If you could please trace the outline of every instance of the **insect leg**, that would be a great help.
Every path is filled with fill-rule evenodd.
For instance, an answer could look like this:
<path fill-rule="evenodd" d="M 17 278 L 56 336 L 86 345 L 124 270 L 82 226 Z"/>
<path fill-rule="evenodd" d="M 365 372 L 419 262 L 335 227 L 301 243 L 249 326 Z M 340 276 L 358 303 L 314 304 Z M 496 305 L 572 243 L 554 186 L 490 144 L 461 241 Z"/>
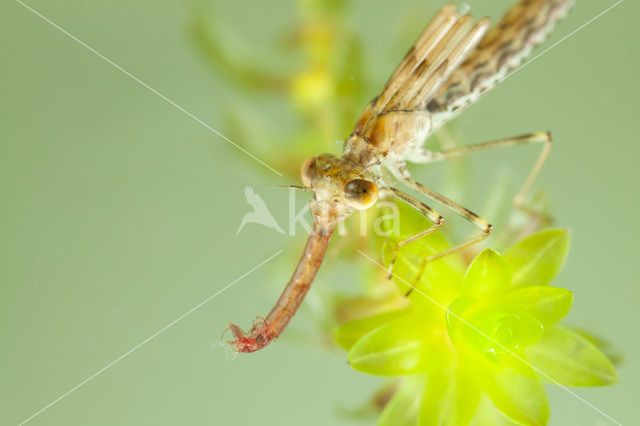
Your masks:
<path fill-rule="evenodd" d="M 473 152 L 505 147 L 521 145 L 533 143 L 543 143 L 544 145 L 540 154 L 537 160 L 526 179 L 514 198 L 513 205 L 519 208 L 524 208 L 524 198 L 529 190 L 547 159 L 552 145 L 552 137 L 550 132 L 537 132 L 535 133 L 509 138 L 466 146 L 443 150 L 439 152 L 431 153 L 432 161 L 439 161 Z"/>
<path fill-rule="evenodd" d="M 552 135 L 548 132 L 537 132 L 535 133 L 471 145 L 462 147 L 458 147 L 435 152 L 427 151 L 422 151 L 411 157 L 410 161 L 414 163 L 428 163 L 440 161 L 474 152 L 533 143 L 544 143 L 543 148 L 536 162 L 533 166 L 525 181 L 515 196 L 513 202 L 514 206 L 528 213 L 536 213 L 529 210 L 524 203 L 524 199 L 527 194 L 549 155 L 552 144 Z"/>
<path fill-rule="evenodd" d="M 474 245 L 485 239 L 492 231 L 492 226 L 488 221 L 476 214 L 435 191 L 427 187 L 412 179 L 404 167 L 401 167 L 394 171 L 406 183 L 411 187 L 428 197 L 448 207 L 469 221 L 481 230 L 481 234 L 441 252 L 424 258 L 419 268 L 415 281 L 417 283 L 424 272 L 426 265 L 431 261 Z M 411 293 L 411 288 L 407 294 Z"/>
<path fill-rule="evenodd" d="M 394 249 L 390 263 L 388 278 L 391 278 L 392 274 L 393 266 L 396 260 L 400 248 L 421 238 L 430 234 L 440 227 L 443 222 L 443 217 L 434 210 L 414 197 L 411 196 L 395 188 L 389 188 L 393 195 L 409 205 L 415 209 L 432 222 L 432 226 L 397 243 Z"/>

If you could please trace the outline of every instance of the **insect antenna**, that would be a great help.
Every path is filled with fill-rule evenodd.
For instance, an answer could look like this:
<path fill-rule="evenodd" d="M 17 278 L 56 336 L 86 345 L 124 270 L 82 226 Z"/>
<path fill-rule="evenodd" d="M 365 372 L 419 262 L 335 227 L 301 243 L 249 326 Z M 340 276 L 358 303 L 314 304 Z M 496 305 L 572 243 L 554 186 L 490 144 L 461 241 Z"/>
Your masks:
<path fill-rule="evenodd" d="M 254 185 L 249 185 L 247 186 L 253 188 L 260 187 L 281 188 L 289 188 L 303 191 L 308 192 L 312 192 L 314 191 L 312 187 L 307 187 L 299 185 L 282 185 L 262 184 L 258 184 Z"/>

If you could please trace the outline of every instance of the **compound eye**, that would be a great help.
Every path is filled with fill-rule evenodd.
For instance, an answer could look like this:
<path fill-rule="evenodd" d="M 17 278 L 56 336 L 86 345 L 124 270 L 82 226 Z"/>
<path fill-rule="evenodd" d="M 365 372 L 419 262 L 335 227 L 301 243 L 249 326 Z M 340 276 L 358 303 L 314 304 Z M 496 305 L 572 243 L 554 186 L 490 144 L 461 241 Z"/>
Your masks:
<path fill-rule="evenodd" d="M 312 176 L 316 175 L 317 173 L 316 161 L 316 157 L 311 157 L 303 162 L 300 169 L 301 177 L 302 182 L 305 187 L 312 187 Z"/>
<path fill-rule="evenodd" d="M 347 183 L 344 188 L 344 196 L 347 204 L 356 209 L 361 210 L 369 208 L 377 201 L 378 195 L 378 189 L 376 184 L 370 181 L 362 179 L 354 179 Z"/>

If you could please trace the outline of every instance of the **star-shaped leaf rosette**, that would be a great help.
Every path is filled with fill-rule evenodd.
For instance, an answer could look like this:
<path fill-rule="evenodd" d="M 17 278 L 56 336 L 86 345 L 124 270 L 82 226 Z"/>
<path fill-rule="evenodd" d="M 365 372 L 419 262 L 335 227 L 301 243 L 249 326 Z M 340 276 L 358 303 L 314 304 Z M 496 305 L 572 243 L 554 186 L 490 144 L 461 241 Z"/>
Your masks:
<path fill-rule="evenodd" d="M 379 425 L 546 425 L 551 415 L 543 382 L 564 386 L 597 386 L 615 383 L 618 375 L 609 359 L 584 335 L 558 324 L 569 312 L 574 297 L 569 290 L 549 285 L 564 264 L 569 244 L 569 236 L 566 230 L 547 230 L 525 238 L 501 254 L 489 248 L 478 254 L 465 270 L 461 256 L 448 256 L 430 263 L 409 296 L 411 304 L 405 308 L 346 323 L 335 330 L 334 341 L 349 352 L 347 361 L 358 371 L 381 376 L 402 376 L 403 383 L 385 406 L 379 418 Z M 447 247 L 444 236 L 433 234 L 402 249 L 393 270 L 394 280 L 403 294 L 409 290 L 422 259 Z M 399 237 L 388 237 L 384 246 L 385 257 L 389 258 Z"/>

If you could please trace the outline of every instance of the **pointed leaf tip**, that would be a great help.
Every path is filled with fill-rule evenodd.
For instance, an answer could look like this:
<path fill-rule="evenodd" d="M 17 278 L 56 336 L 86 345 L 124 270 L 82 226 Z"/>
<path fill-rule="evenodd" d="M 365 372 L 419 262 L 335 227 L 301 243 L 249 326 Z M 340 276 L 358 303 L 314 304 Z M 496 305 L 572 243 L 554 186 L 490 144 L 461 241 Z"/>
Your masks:
<path fill-rule="evenodd" d="M 511 284 L 511 275 L 510 268 L 505 259 L 497 252 L 491 249 L 486 249 L 478 254 L 469 267 L 463 279 L 462 293 L 466 296 L 477 296 L 485 294 L 500 293 L 506 290 Z"/>
<path fill-rule="evenodd" d="M 546 327 L 550 326 L 558 322 L 568 314 L 571 308 L 573 300 L 573 293 L 566 289 L 557 287 L 545 286 L 531 286 L 517 289 L 505 295 L 503 300 L 510 305 L 523 309 L 531 314 Z"/>
<path fill-rule="evenodd" d="M 401 309 L 382 313 L 365 318 L 348 322 L 334 329 L 333 334 L 333 339 L 336 344 L 343 349 L 350 350 L 353 345 L 361 338 L 368 333 L 408 313 L 408 309 Z"/>
<path fill-rule="evenodd" d="M 550 411 L 548 399 L 542 383 L 533 370 L 521 361 L 517 360 L 515 362 L 504 364 L 496 364 L 485 362 L 484 367 L 478 366 L 478 375 L 476 379 L 498 410 L 510 419 L 520 424 L 542 426 L 547 424 L 550 416 Z"/>
<path fill-rule="evenodd" d="M 592 343 L 582 336 L 564 327 L 555 326 L 546 330 L 541 340 L 536 344 L 525 349 L 527 359 L 539 370 L 543 373 L 542 378 L 548 381 L 568 386 L 596 386 L 609 385 L 617 382 L 618 378 L 615 369 L 608 358 Z"/>
<path fill-rule="evenodd" d="M 443 351 L 445 346 L 436 339 L 443 339 L 421 317 L 411 316 L 401 318 L 376 329 L 363 337 L 352 346 L 348 356 L 348 361 L 354 369 L 370 374 L 387 376 L 394 375 L 402 375 L 422 373 L 439 367 L 445 360 L 447 355 Z"/>
<path fill-rule="evenodd" d="M 568 252 L 569 242 L 569 234 L 567 230 L 556 229 L 544 231 L 534 234 L 520 241 L 506 251 L 504 256 L 511 268 L 513 274 L 512 281 L 514 286 L 546 285 L 550 283 L 563 266 Z"/>

